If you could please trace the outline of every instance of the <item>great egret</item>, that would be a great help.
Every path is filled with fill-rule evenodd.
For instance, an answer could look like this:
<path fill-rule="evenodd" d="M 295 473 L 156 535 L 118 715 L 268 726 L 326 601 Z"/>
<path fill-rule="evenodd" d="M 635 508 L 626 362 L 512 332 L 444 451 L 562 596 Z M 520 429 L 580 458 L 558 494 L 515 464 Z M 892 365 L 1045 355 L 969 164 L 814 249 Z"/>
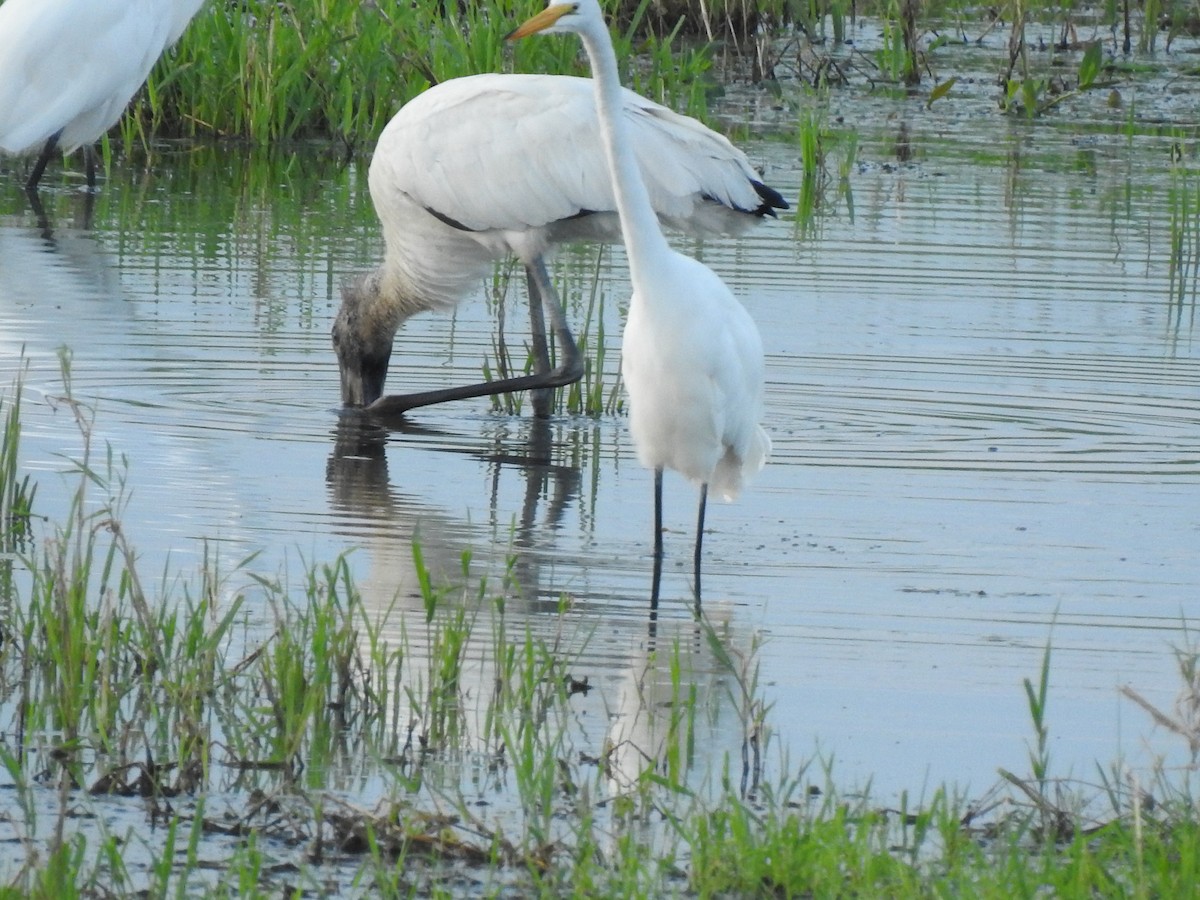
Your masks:
<path fill-rule="evenodd" d="M 602 142 L 613 184 L 633 288 L 622 344 L 622 374 L 629 400 L 631 432 L 641 464 L 654 470 L 655 516 L 655 561 L 651 603 L 657 605 L 662 559 L 662 469 L 671 467 L 700 486 L 694 561 L 696 603 L 700 601 L 701 550 L 707 494 L 710 486 L 728 501 L 737 497 L 745 479 L 763 467 L 772 444 L 759 423 L 763 404 L 764 361 L 761 337 L 751 317 L 712 269 L 670 247 L 655 216 L 647 186 L 638 169 L 633 136 L 621 112 L 622 96 L 616 56 L 598 0 L 578 0 L 552 3 L 511 33 L 510 40 L 541 32 L 570 32 L 580 36 L 592 69 Z"/>
<path fill-rule="evenodd" d="M 553 75 L 485 74 L 449 80 L 430 88 L 402 107 L 381 133 L 369 170 L 370 193 L 382 226 L 386 252 L 382 266 L 347 285 L 331 333 L 339 362 L 343 404 L 388 414 L 442 401 L 532 389 L 535 413 L 548 415 L 551 388 L 579 379 L 584 367 L 543 260 L 554 244 L 583 240 L 618 241 L 620 234 L 609 175 L 600 146 L 591 79 Z M 536 372 L 525 376 L 415 394 L 382 397 L 395 334 L 402 322 L 418 312 L 452 307 L 501 259 L 515 255 L 527 270 Z M 637 159 L 647 183 L 651 204 L 666 224 L 694 233 L 730 233 L 787 206 L 778 193 L 765 185 L 744 154 L 723 137 L 699 123 L 627 90 L 615 100 L 638 144 Z M 550 315 L 560 350 L 558 367 L 551 372 L 542 308 Z"/>
<path fill-rule="evenodd" d="M 42 148 L 26 184 L 26 192 L 33 193 L 55 149 L 68 153 L 84 145 L 88 187 L 95 186 L 95 164 L 91 144 L 115 124 L 163 51 L 177 40 L 205 0 L 7 0 L 0 5 L 0 149 L 15 155 Z"/>

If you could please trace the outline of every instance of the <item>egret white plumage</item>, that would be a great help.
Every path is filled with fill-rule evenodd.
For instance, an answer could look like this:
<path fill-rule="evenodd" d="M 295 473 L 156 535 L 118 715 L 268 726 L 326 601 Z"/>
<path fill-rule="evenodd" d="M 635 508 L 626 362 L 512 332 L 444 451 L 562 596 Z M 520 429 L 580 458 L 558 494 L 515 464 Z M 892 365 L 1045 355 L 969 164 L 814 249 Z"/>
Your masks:
<path fill-rule="evenodd" d="M 611 184 L 598 136 L 595 100 L 589 79 L 550 75 L 485 74 L 449 80 L 427 90 L 402 107 L 381 133 L 369 170 L 369 190 L 383 229 L 386 250 L 381 266 L 346 286 L 331 334 L 339 362 L 343 404 L 376 412 L 398 412 L 442 401 L 532 389 L 536 414 L 548 415 L 551 388 L 579 379 L 584 366 L 546 267 L 545 258 L 556 244 L 585 240 L 615 241 L 620 237 Z M 524 265 L 529 289 L 535 371 L 530 375 L 415 394 L 382 396 L 396 329 L 414 313 L 452 307 L 502 259 L 513 255 Z M 637 162 L 646 181 L 651 206 L 666 224 L 697 234 L 734 232 L 787 205 L 728 140 L 700 123 L 626 90 L 615 99 L 638 145 Z M 550 316 L 560 350 L 556 369 L 551 370 L 542 309 Z"/>
<path fill-rule="evenodd" d="M 160 55 L 178 39 L 205 0 L 5 0 L 0 6 L 0 149 L 16 155 L 40 148 L 40 153 L 26 184 L 27 191 L 34 191 L 53 153 L 85 146 L 88 185 L 95 186 L 95 164 L 90 145 L 116 123 Z"/>
<path fill-rule="evenodd" d="M 700 600 L 701 550 L 707 494 L 710 486 L 728 501 L 736 498 L 747 477 L 762 469 L 771 449 L 770 439 L 759 424 L 763 405 L 764 361 L 761 337 L 753 320 L 718 276 L 701 262 L 673 250 L 662 233 L 637 163 L 634 139 L 621 110 L 621 88 L 615 52 L 598 0 L 551 1 L 547 8 L 510 33 L 510 40 L 539 32 L 570 32 L 580 36 L 591 66 L 603 146 L 612 181 L 633 288 L 622 344 L 622 374 L 629 401 L 631 432 L 640 462 L 654 471 L 655 515 L 655 557 L 652 602 L 657 604 L 662 558 L 662 475 L 665 467 L 678 471 L 700 486 L 694 561 L 695 595 Z"/>

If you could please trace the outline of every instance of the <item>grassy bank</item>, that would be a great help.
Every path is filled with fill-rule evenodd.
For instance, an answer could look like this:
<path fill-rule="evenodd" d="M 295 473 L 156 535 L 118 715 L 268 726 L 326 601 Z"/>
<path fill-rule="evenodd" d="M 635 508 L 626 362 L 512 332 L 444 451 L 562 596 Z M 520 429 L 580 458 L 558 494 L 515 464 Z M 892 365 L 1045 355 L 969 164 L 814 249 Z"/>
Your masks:
<path fill-rule="evenodd" d="M 539 0 L 506 0 L 500 3 L 339 3 L 332 0 L 211 0 L 199 13 L 175 49 L 156 67 L 142 101 L 133 106 L 123 125 L 126 146 L 147 142 L 152 134 L 236 138 L 260 145 L 303 138 L 333 141 L 352 151 L 369 145 L 398 107 L 433 83 L 480 72 L 527 71 L 587 74 L 576 47 L 570 41 L 504 42 L 506 32 L 543 5 Z M 1100 8 L 1017 0 L 984 9 L 952 0 L 924 3 L 884 0 L 858 4 L 845 0 L 822 0 L 808 4 L 626 0 L 610 8 L 625 85 L 702 118 L 710 96 L 731 79 L 829 89 L 858 76 L 875 84 L 935 85 L 955 77 L 937 51 L 951 43 L 968 45 L 1007 36 L 1008 58 L 997 65 L 996 78 L 1012 109 L 1037 111 L 1058 102 L 1057 95 L 1097 80 L 1099 53 L 1077 79 L 1043 76 L 1039 59 L 1049 51 L 1067 53 L 1071 70 L 1090 46 L 1103 47 L 1111 57 L 1165 48 L 1195 30 L 1194 7 L 1182 2 L 1109 3 Z M 831 52 L 854 34 L 854 24 L 866 16 L 880 21 L 883 45 L 844 61 Z M 1054 31 L 1054 45 L 1047 49 L 1043 28 L 1027 40 L 1026 27 L 1035 22 Z"/>
<path fill-rule="evenodd" d="M 454 583 L 435 582 L 415 544 L 418 596 L 385 611 L 364 603 L 346 558 L 306 563 L 298 576 L 262 574 L 251 561 L 225 572 L 209 556 L 197 573 L 167 571 L 147 579 L 122 522 L 126 462 L 93 443 L 93 410 L 72 395 L 66 358 L 63 390 L 52 402 L 75 417 L 80 443 L 66 478 L 76 486 L 67 510 L 47 521 L 20 461 L 20 384 L 0 398 L 4 593 L 0 600 L 0 791 L 6 799 L 0 830 L 6 851 L 2 878 L 7 896 L 240 896 L 357 891 L 383 896 L 1064 896 L 1189 896 L 1200 881 L 1200 834 L 1187 772 L 1132 775 L 1114 764 L 1095 787 L 1056 780 L 1049 754 L 1051 648 L 1026 684 L 1031 724 L 1029 772 L 1005 774 L 987 797 L 963 797 L 944 787 L 885 808 L 868 795 L 840 791 L 832 764 L 794 759 L 772 739 L 771 712 L 757 684 L 753 647 L 738 652 L 718 623 L 699 622 L 692 633 L 715 666 L 742 738 L 741 749 L 704 772 L 695 746 L 710 710 L 693 651 L 675 636 L 651 648 L 662 691 L 639 712 L 654 722 L 654 741 L 595 739 L 576 727 L 581 705 L 600 690 L 578 666 L 589 635 L 565 599 L 536 632 L 506 610 L 517 594 L 509 573 L 483 581 L 465 576 Z M 1184 690 L 1179 711 L 1150 713 L 1197 747 L 1197 654 L 1179 653 Z"/>
<path fill-rule="evenodd" d="M 372 141 L 399 107 L 432 84 L 463 75 L 511 70 L 587 74 L 570 42 L 507 43 L 503 36 L 541 5 L 534 0 L 507 0 L 499 4 L 350 4 L 319 0 L 292 0 L 282 3 L 209 3 L 194 20 L 177 47 L 156 68 L 142 102 L 133 108 L 123 125 L 127 142 L 145 141 L 151 133 L 245 139 L 256 144 L 310 138 L 335 141 L 352 150 Z M 703 50 L 680 47 L 674 31 L 652 25 L 644 4 L 630 10 L 616 41 L 621 58 L 629 60 L 636 49 L 638 64 L 626 66 L 625 83 L 682 109 L 703 110 L 700 80 L 709 65 Z"/>
<path fill-rule="evenodd" d="M 706 119 L 709 104 L 732 82 L 753 82 L 775 93 L 835 90 L 848 83 L 918 86 L 942 97 L 957 74 L 948 47 L 1007 43 L 1008 51 L 995 70 L 1002 111 L 1039 115 L 1059 104 L 1064 94 L 1106 85 L 1111 71 L 1137 72 L 1130 54 L 1150 54 L 1196 32 L 1195 7 L 1179 0 L 1156 0 L 1137 6 L 1115 0 L 1099 7 L 1017 0 L 985 8 L 950 0 L 921 3 L 899 0 L 738 3 L 731 0 L 623 0 L 610 10 L 624 84 L 677 109 Z M 474 73 L 510 71 L 587 74 L 577 47 L 570 41 L 505 42 L 504 34 L 542 5 L 541 0 L 505 0 L 499 3 L 342 3 L 331 0 L 208 0 L 173 49 L 166 53 L 121 122 L 117 152 L 144 150 L 161 137 L 234 140 L 277 149 L 293 141 L 316 140 L 350 153 L 368 150 L 396 109 L 432 84 Z M 880 46 L 858 51 L 855 24 L 867 18 L 879 23 Z"/>

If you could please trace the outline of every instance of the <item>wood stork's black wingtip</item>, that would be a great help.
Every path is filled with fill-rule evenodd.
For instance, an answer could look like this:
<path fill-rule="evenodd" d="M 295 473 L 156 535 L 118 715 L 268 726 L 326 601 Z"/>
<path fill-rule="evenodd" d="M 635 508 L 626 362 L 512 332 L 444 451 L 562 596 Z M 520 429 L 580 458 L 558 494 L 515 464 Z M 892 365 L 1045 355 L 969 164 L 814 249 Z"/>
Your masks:
<path fill-rule="evenodd" d="M 790 209 L 789 205 L 778 191 L 760 182 L 755 181 L 753 185 L 757 194 L 763 202 L 754 214 L 761 216 L 776 216 L 775 209 Z"/>

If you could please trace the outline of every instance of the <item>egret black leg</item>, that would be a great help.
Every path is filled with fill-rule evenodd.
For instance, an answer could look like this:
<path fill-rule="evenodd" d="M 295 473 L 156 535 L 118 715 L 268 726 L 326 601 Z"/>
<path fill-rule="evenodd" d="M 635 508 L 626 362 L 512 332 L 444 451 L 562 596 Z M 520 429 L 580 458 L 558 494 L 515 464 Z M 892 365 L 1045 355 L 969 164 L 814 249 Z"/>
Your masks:
<path fill-rule="evenodd" d="M 701 576 L 702 542 L 704 530 L 708 485 L 705 483 L 700 486 L 700 492 L 694 556 L 694 585 L 696 610 L 699 611 L 701 600 Z"/>
<path fill-rule="evenodd" d="M 663 559 L 662 514 L 662 484 L 663 470 L 660 466 L 654 470 L 654 549 L 651 600 L 651 608 L 652 612 L 657 610 L 659 598 Z"/>
<path fill-rule="evenodd" d="M 61 130 L 48 139 L 37 159 L 26 183 L 25 188 L 27 195 L 36 193 L 38 185 L 50 159 L 57 150 Z"/>

